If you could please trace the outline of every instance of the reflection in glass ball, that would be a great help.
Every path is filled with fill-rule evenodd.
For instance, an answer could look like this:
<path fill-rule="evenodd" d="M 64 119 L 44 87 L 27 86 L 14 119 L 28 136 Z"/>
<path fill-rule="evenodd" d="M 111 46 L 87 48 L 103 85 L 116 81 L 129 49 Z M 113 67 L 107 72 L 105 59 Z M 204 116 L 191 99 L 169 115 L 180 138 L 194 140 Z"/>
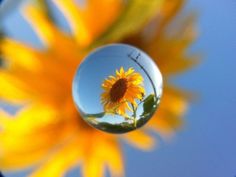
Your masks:
<path fill-rule="evenodd" d="M 103 131 L 113 133 L 125 133 L 136 129 L 144 125 L 152 116 L 158 107 L 162 93 L 162 89 L 163 83 L 160 71 L 150 57 L 141 50 L 129 45 L 121 44 L 112 44 L 97 49 L 88 55 L 81 64 L 74 78 L 72 91 L 73 93 L 73 98 L 78 110 L 85 121 L 92 126 Z"/>

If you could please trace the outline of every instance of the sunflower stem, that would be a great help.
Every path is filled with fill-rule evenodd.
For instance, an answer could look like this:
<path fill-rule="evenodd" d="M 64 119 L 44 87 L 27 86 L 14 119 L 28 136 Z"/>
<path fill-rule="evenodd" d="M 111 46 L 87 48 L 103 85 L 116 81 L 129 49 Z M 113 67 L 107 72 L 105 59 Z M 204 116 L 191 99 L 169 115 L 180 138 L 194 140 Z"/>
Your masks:
<path fill-rule="evenodd" d="M 136 110 L 134 106 L 131 102 L 131 104 L 133 111 L 133 121 L 135 129 L 137 126 L 136 113 L 137 108 Z"/>

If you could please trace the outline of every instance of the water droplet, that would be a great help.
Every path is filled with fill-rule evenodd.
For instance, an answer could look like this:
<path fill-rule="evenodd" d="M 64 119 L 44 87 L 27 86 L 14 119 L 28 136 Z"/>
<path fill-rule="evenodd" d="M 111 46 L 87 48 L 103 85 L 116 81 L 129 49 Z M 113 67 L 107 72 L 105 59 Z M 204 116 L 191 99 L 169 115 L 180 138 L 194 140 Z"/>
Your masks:
<path fill-rule="evenodd" d="M 158 68 L 150 57 L 141 50 L 129 45 L 121 44 L 113 44 L 98 48 L 87 56 L 79 67 L 75 76 L 72 89 L 74 101 L 80 113 L 85 121 L 93 127 L 100 130 L 111 133 L 125 133 L 136 129 L 147 123 L 158 107 L 162 93 L 162 89 L 163 83 L 161 74 Z"/>

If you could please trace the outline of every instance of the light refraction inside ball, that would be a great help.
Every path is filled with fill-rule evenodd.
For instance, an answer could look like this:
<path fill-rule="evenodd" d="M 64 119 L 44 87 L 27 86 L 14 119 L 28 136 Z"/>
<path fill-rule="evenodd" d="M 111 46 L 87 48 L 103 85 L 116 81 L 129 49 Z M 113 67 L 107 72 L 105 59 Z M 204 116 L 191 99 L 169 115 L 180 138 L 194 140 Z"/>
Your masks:
<path fill-rule="evenodd" d="M 100 130 L 111 133 L 125 133 L 137 129 L 147 123 L 157 109 L 161 99 L 163 83 L 161 74 L 158 68 L 151 58 L 145 53 L 139 49 L 129 45 L 123 44 L 112 44 L 101 47 L 90 53 L 84 60 L 79 67 L 77 71 L 74 79 L 72 88 L 73 98 L 77 108 L 84 120 L 93 127 Z"/>

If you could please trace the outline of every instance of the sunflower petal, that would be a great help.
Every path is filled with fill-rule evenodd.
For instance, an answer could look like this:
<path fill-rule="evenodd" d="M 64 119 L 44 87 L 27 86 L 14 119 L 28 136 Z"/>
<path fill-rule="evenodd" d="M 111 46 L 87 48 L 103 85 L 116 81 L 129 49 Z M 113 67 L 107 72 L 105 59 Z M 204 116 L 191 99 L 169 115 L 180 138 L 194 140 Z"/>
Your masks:
<path fill-rule="evenodd" d="M 43 43 L 44 45 L 49 46 L 55 39 L 55 28 L 49 20 L 45 15 L 46 14 L 42 13 L 40 9 L 35 6 L 31 5 L 27 5 L 27 6 L 23 8 L 22 13 L 24 16 L 24 17 L 32 27 L 37 34 L 39 38 Z"/>
<path fill-rule="evenodd" d="M 155 36 L 152 38 L 155 40 L 159 40 L 157 39 L 161 36 L 160 35 L 167 26 L 180 11 L 183 7 L 184 3 L 185 5 L 185 0 L 175 0 L 171 1 L 164 1 L 162 6 L 160 10 L 160 16 L 159 23 L 155 23 L 159 26 L 157 26 L 158 30 L 156 32 Z"/>
<path fill-rule="evenodd" d="M 29 101 L 32 97 L 27 86 L 19 80 L 17 78 L 13 77 L 10 75 L 3 72 L 0 72 L 0 99 L 8 101 L 12 103 L 21 103 Z"/>
<path fill-rule="evenodd" d="M 124 69 L 122 66 L 120 69 L 120 75 L 123 76 L 124 76 L 124 72 L 125 74 Z"/>
<path fill-rule="evenodd" d="M 67 171 L 72 168 L 76 165 L 78 165 L 79 162 L 82 158 L 81 142 L 77 139 L 73 139 L 72 141 L 67 141 L 66 144 L 57 151 L 56 152 L 51 154 L 50 157 L 43 161 L 41 166 L 29 176 L 32 177 L 43 177 L 41 176 L 50 177 L 59 177 L 64 176 Z M 65 155 L 66 153 L 66 157 Z"/>
<path fill-rule="evenodd" d="M 156 130 L 163 135 L 169 136 L 183 125 L 183 119 L 181 118 L 186 111 L 187 107 L 188 100 L 191 99 L 191 96 L 173 87 L 168 86 L 164 88 L 164 93 L 160 106 L 158 110 L 154 115 L 152 119 L 149 121 L 148 125 Z"/>
<path fill-rule="evenodd" d="M 122 161 L 121 151 L 120 153 L 119 147 L 117 143 L 114 139 L 109 138 L 104 141 L 105 136 L 101 136 L 100 138 L 98 133 L 98 137 L 94 137 L 93 140 L 92 147 L 91 145 L 89 151 L 87 151 L 87 155 L 85 158 L 85 162 L 82 167 L 83 176 L 90 177 L 94 177 L 94 176 L 98 177 L 102 177 L 104 174 L 104 165 L 107 164 L 109 168 L 109 169 L 114 176 L 122 176 L 123 172 Z"/>
<path fill-rule="evenodd" d="M 153 142 L 155 141 L 154 138 L 149 135 L 143 131 L 141 130 L 135 130 L 137 131 L 130 132 L 125 135 L 122 136 L 127 140 L 128 144 L 129 142 L 132 146 L 133 145 L 138 148 L 145 150 L 149 150 L 153 148 L 155 143 Z"/>
<path fill-rule="evenodd" d="M 68 129 L 73 130 L 73 128 L 66 123 L 63 119 L 59 119 L 55 110 L 49 106 L 38 104 L 30 107 L 25 107 L 14 116 L 10 117 L 2 114 L 0 116 L 6 116 L 0 120 L 3 125 L 2 131 L 0 131 L 0 164 L 1 168 L 5 169 L 20 168 L 27 166 L 32 165 L 38 162 L 46 156 L 54 146 L 58 144 L 69 135 Z"/>
<path fill-rule="evenodd" d="M 38 56 L 38 52 L 35 51 L 35 50 L 28 46 L 19 42 L 9 39 L 5 38 L 5 39 L 0 41 L 1 42 L 1 46 L 0 47 L 1 53 L 4 59 L 9 63 L 10 67 L 19 67 L 32 71 L 39 70 L 41 66 L 40 67 L 40 63 L 37 57 Z"/>
<path fill-rule="evenodd" d="M 135 33 L 136 32 L 156 13 L 161 6 L 162 2 L 162 0 L 151 0 L 147 1 L 143 0 L 129 0 L 126 5 L 124 9 L 122 14 L 105 33 L 98 38 L 94 44 L 95 46 L 105 42 L 109 42 L 117 40 L 119 40 L 122 38 L 127 37 L 127 35 L 130 35 Z"/>
<path fill-rule="evenodd" d="M 63 13 L 69 23 L 70 26 L 77 41 L 80 45 L 84 46 L 90 43 L 91 41 L 91 35 L 89 32 L 89 30 L 84 21 L 81 12 L 81 8 L 80 10 L 72 0 L 63 1 L 65 0 L 53 0 L 53 1 Z"/>
<path fill-rule="evenodd" d="M 131 66 L 126 73 L 125 71 L 125 75 L 127 76 L 131 75 L 134 71 L 134 70 Z"/>
<path fill-rule="evenodd" d="M 123 167 L 123 163 L 122 154 L 119 146 L 117 142 L 107 142 L 109 143 L 105 146 L 109 148 L 107 149 L 109 152 L 110 153 L 106 153 L 106 164 L 107 164 L 110 171 L 113 177 L 114 176 L 123 176 L 123 171 L 124 171 Z"/>
<path fill-rule="evenodd" d="M 98 0 L 100 1 L 94 0 L 88 0 L 83 8 L 81 13 L 85 23 L 86 23 L 88 29 L 92 35 L 92 37 L 93 39 L 99 35 L 103 32 L 108 29 L 108 28 L 117 18 L 121 11 L 122 5 L 123 5 L 123 1 L 121 0 Z"/>
<path fill-rule="evenodd" d="M 192 15 L 187 16 L 184 20 L 180 21 L 173 31 L 172 29 L 170 33 L 161 33 L 157 40 L 156 38 L 155 38 L 151 40 L 149 45 L 148 46 L 144 46 L 144 48 L 157 63 L 160 68 L 161 72 L 165 75 L 171 75 L 180 73 L 196 65 L 199 61 L 199 56 L 190 55 L 186 53 L 186 49 L 192 42 L 196 37 L 196 33 L 194 25 L 195 19 L 195 14 L 190 14 Z M 165 60 L 159 60 L 159 58 L 165 58 Z M 158 33 L 158 28 L 157 31 Z"/>

